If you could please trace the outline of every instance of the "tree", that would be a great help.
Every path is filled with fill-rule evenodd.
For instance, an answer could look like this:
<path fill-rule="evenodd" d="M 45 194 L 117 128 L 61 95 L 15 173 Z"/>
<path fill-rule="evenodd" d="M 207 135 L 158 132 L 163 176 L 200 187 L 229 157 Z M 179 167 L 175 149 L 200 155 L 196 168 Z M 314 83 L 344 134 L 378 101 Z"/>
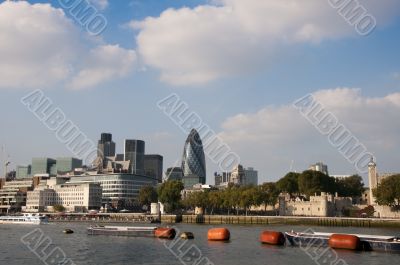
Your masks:
<path fill-rule="evenodd" d="M 300 173 L 290 172 L 284 176 L 284 177 L 279 180 L 276 184 L 277 189 L 282 192 L 286 192 L 290 194 L 291 195 L 298 193 L 299 193 L 299 188 L 298 184 Z"/>
<path fill-rule="evenodd" d="M 336 189 L 338 192 L 340 196 L 347 197 L 357 197 L 361 196 L 364 191 L 364 184 L 361 176 L 357 175 L 352 175 L 352 176 L 345 178 L 340 179 L 336 181 Z"/>
<path fill-rule="evenodd" d="M 261 195 L 261 200 L 265 207 L 264 211 L 265 210 L 266 212 L 266 208 L 268 204 L 269 205 L 275 206 L 275 205 L 277 202 L 279 194 L 280 193 L 278 188 L 277 187 L 277 183 L 269 182 L 261 185 L 259 188 Z"/>
<path fill-rule="evenodd" d="M 141 188 L 139 192 L 139 196 L 138 198 L 139 202 L 142 206 L 145 205 L 149 207 L 150 207 L 151 203 L 156 203 L 158 200 L 158 196 L 157 192 L 155 188 L 151 186 L 145 186 Z"/>
<path fill-rule="evenodd" d="M 66 208 L 62 205 L 54 205 L 53 208 L 55 212 L 65 212 Z"/>
<path fill-rule="evenodd" d="M 373 190 L 373 193 L 376 198 L 376 201 L 381 205 L 385 205 L 393 207 L 399 207 L 400 205 L 400 174 L 396 175 L 393 175 L 383 179 L 376 189 Z"/>
<path fill-rule="evenodd" d="M 181 192 L 184 188 L 183 183 L 180 181 L 175 180 L 171 180 L 166 182 L 165 182 L 159 187 L 158 191 L 158 195 L 159 201 L 166 205 L 166 209 L 168 212 L 172 212 L 178 209 L 181 205 Z"/>
<path fill-rule="evenodd" d="M 335 184 L 335 179 L 318 171 L 307 170 L 300 174 L 298 183 L 299 185 L 299 191 L 303 194 L 307 195 L 308 196 L 314 195 L 315 193 L 326 192 L 333 193 L 336 191 Z"/>

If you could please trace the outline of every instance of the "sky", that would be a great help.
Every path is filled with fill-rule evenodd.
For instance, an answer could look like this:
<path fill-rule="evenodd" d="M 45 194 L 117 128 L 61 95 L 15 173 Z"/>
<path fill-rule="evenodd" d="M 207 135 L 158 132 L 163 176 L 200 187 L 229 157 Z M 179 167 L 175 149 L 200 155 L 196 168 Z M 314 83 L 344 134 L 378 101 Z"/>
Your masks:
<path fill-rule="evenodd" d="M 141 139 L 146 141 L 146 153 L 156 153 L 164 156 L 164 168 L 179 165 L 187 133 L 156 104 L 173 94 L 188 106 L 188 111 L 197 115 L 231 151 L 238 155 L 241 165 L 259 170 L 259 182 L 275 181 L 291 170 L 301 172 L 319 160 L 328 165 L 330 174 L 362 174 L 367 185 L 366 173 L 358 172 L 356 167 L 292 103 L 312 93 L 317 102 L 354 136 L 376 159 L 379 172 L 399 172 L 400 138 L 400 52 L 400 2 L 396 0 L 375 0 L 351 1 L 365 10 L 366 21 L 377 22 L 369 29 L 343 16 L 332 0 L 211 0 L 207 1 L 155 0 L 120 1 L 116 0 L 58 0 L 54 1 L 1 1 L 0 9 L 0 145 L 5 147 L 0 161 L 11 160 L 11 168 L 31 163 L 31 157 L 58 157 L 75 155 L 21 102 L 21 98 L 38 89 L 58 108 L 90 139 L 96 142 L 102 132 L 111 132 L 117 145 L 117 151 L 123 153 L 123 139 Z M 214 184 L 214 172 L 224 170 L 207 155 L 207 183 Z M 91 8 L 98 20 L 80 17 L 75 5 Z"/>

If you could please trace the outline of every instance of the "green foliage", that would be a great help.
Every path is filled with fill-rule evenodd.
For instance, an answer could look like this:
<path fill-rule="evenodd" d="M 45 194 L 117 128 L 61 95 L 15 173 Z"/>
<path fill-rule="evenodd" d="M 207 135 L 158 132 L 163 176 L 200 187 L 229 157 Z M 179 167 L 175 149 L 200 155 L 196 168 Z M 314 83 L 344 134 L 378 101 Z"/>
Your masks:
<path fill-rule="evenodd" d="M 307 196 L 310 196 L 316 194 L 314 193 L 327 192 L 332 193 L 336 192 L 335 181 L 335 179 L 318 171 L 307 170 L 300 174 L 298 183 L 299 185 L 299 191 Z"/>
<path fill-rule="evenodd" d="M 286 192 L 292 195 L 298 193 L 299 193 L 299 185 L 298 185 L 300 173 L 290 172 L 288 173 L 276 183 L 277 189 L 282 192 Z"/>
<path fill-rule="evenodd" d="M 165 204 L 167 213 L 168 212 L 172 212 L 180 208 L 181 206 L 181 192 L 184 188 L 183 182 L 175 180 L 172 180 L 162 183 L 158 190 L 158 197 L 159 201 Z"/>
<path fill-rule="evenodd" d="M 357 175 L 354 175 L 349 177 L 337 180 L 336 183 L 336 189 L 340 196 L 347 197 L 357 197 L 361 196 L 364 191 L 364 184 L 361 176 Z"/>
<path fill-rule="evenodd" d="M 267 183 L 265 183 L 259 187 L 261 199 L 261 203 L 259 204 L 264 204 L 265 206 L 270 205 L 274 206 L 277 202 L 280 192 L 278 188 L 278 184 L 277 183 L 269 182 Z"/>
<path fill-rule="evenodd" d="M 376 201 L 381 205 L 385 205 L 393 207 L 398 206 L 396 207 L 400 206 L 400 174 L 396 175 L 394 175 L 386 178 L 382 180 L 382 182 L 378 185 L 377 189 L 374 189 L 373 193 L 376 198 Z"/>
<path fill-rule="evenodd" d="M 62 205 L 54 205 L 53 208 L 55 212 L 65 212 L 66 208 Z"/>
<path fill-rule="evenodd" d="M 138 200 L 141 205 L 145 205 L 149 206 L 152 204 L 150 203 L 154 203 L 158 202 L 158 196 L 157 192 L 155 188 L 151 186 L 145 186 L 140 189 L 139 194 Z"/>

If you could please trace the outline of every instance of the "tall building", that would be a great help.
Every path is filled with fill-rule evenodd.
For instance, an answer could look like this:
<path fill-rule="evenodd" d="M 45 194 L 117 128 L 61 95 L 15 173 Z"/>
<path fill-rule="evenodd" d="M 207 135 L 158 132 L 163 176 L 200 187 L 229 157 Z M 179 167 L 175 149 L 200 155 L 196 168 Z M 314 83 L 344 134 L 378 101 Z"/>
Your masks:
<path fill-rule="evenodd" d="M 370 198 L 370 202 L 372 205 L 376 204 L 376 199 L 373 195 L 373 189 L 377 188 L 378 183 L 378 179 L 377 166 L 372 156 L 371 159 L 368 165 L 368 169 L 369 185 L 369 190 L 370 190 L 369 194 Z"/>
<path fill-rule="evenodd" d="M 166 179 L 169 180 L 175 180 L 182 181 L 183 179 L 183 172 L 181 168 L 179 167 L 171 167 L 167 169 L 165 175 L 166 173 Z"/>
<path fill-rule="evenodd" d="M 56 165 L 56 160 L 49 158 L 33 158 L 32 161 L 32 168 L 31 173 L 33 176 L 39 174 L 43 174 L 56 175 L 56 173 L 54 169 Z"/>
<path fill-rule="evenodd" d="M 184 175 L 183 179 L 190 178 L 190 183 L 195 182 L 194 178 L 198 178 L 198 183 L 205 184 L 206 182 L 206 167 L 204 151 L 201 138 L 196 130 L 192 129 L 186 141 L 184 146 L 184 150 L 182 160 L 182 170 Z"/>
<path fill-rule="evenodd" d="M 112 141 L 112 134 L 108 133 L 103 133 L 101 134 L 101 138 L 98 142 L 98 147 L 97 156 L 102 159 L 103 163 L 103 166 L 105 166 L 106 162 L 106 157 L 108 157 L 115 156 L 116 148 L 115 142 Z"/>
<path fill-rule="evenodd" d="M 16 178 L 19 179 L 27 178 L 31 176 L 31 165 L 26 166 L 22 166 L 20 165 L 16 167 Z"/>
<path fill-rule="evenodd" d="M 68 173 L 73 171 L 77 168 L 81 168 L 82 166 L 82 160 L 76 158 L 70 157 L 61 157 L 56 159 L 56 165 L 57 173 L 60 174 Z"/>
<path fill-rule="evenodd" d="M 144 161 L 144 165 L 145 175 L 152 178 L 157 179 L 160 184 L 162 182 L 163 172 L 163 156 L 156 154 L 148 154 L 150 155 L 145 155 Z"/>
<path fill-rule="evenodd" d="M 235 184 L 242 185 L 246 184 L 245 183 L 245 173 L 242 165 L 238 165 L 232 170 L 231 175 L 231 182 Z"/>
<path fill-rule="evenodd" d="M 141 140 L 125 140 L 124 147 L 124 160 L 126 161 L 130 161 L 130 173 L 140 175 L 144 175 L 145 147 L 145 142 Z"/>
<path fill-rule="evenodd" d="M 258 171 L 251 167 L 248 167 L 250 168 L 244 169 L 245 181 L 244 185 L 252 185 L 257 186 L 258 184 Z"/>
<path fill-rule="evenodd" d="M 328 170 L 328 166 L 322 163 L 323 162 L 319 162 L 315 164 L 310 166 L 309 169 L 309 170 L 322 172 L 323 174 L 328 175 L 329 175 Z"/>

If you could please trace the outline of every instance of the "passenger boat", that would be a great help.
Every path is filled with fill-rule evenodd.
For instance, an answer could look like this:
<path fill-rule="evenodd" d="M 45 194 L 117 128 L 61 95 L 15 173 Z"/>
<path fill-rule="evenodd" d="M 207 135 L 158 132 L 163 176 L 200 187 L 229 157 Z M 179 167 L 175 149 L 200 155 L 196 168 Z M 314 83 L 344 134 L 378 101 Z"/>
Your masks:
<path fill-rule="evenodd" d="M 22 214 L 24 215 L 16 216 L 0 216 L 0 224 L 23 224 L 38 225 L 43 224 L 48 222 L 48 217 L 37 214 Z"/>
<path fill-rule="evenodd" d="M 367 235 L 359 234 L 340 234 L 316 232 L 304 233 L 300 233 L 291 231 L 293 232 L 286 232 L 285 235 L 289 243 L 293 246 L 298 246 L 305 248 L 313 246 L 320 247 L 330 247 L 335 248 L 356 250 L 375 251 L 400 252 L 400 237 L 392 236 Z"/>
<path fill-rule="evenodd" d="M 140 227 L 120 226 L 90 226 L 87 230 L 88 234 L 91 235 L 105 235 L 122 236 L 143 237 L 154 237 L 155 229 L 156 231 L 157 227 Z"/>

